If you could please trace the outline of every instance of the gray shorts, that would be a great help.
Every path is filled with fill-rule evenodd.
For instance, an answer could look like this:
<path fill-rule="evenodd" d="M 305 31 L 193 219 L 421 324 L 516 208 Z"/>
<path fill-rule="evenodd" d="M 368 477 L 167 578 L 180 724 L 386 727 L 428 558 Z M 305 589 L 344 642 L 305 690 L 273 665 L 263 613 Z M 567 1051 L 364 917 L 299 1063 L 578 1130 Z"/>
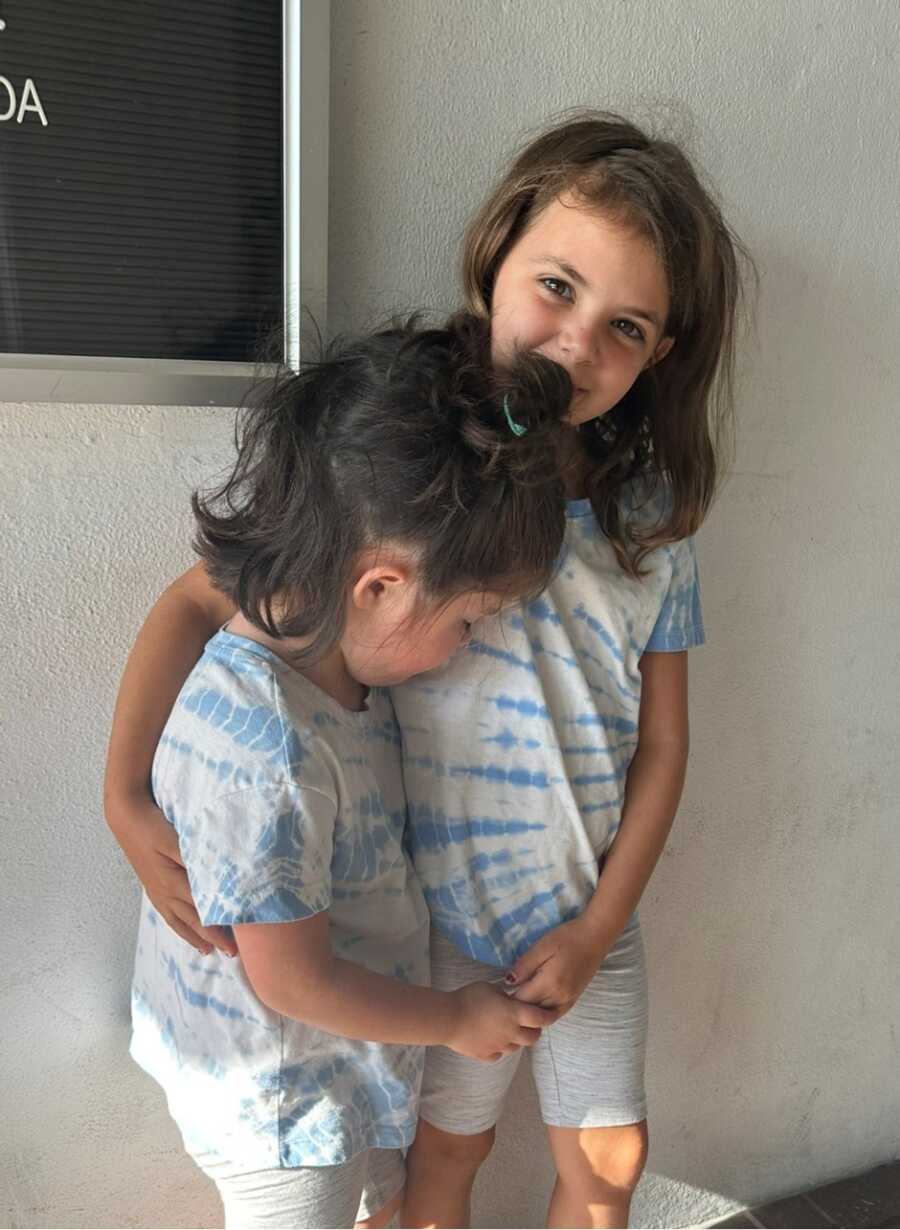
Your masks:
<path fill-rule="evenodd" d="M 225 1230 L 301 1230 L 308 1227 L 352 1227 L 356 1221 L 373 1216 L 400 1192 L 405 1182 L 404 1155 L 399 1149 L 370 1149 L 339 1165 L 245 1171 L 230 1163 L 195 1156 L 196 1163 L 215 1183 L 223 1203 Z"/>
<path fill-rule="evenodd" d="M 545 1125 L 580 1128 L 618 1126 L 640 1122 L 646 1117 L 644 1072 L 647 1026 L 647 998 L 645 960 L 638 918 L 635 914 L 575 1006 L 555 1024 L 544 1030 L 538 1043 L 490 1064 L 472 1060 L 439 1046 L 427 1049 L 419 1115 L 436 1128 L 462 1135 L 477 1134 L 497 1124 L 506 1094 L 525 1049 L 530 1050 L 532 1070 Z M 431 941 L 432 987 L 449 991 L 474 980 L 496 981 L 503 971 L 464 956 L 450 941 L 433 931 Z"/>

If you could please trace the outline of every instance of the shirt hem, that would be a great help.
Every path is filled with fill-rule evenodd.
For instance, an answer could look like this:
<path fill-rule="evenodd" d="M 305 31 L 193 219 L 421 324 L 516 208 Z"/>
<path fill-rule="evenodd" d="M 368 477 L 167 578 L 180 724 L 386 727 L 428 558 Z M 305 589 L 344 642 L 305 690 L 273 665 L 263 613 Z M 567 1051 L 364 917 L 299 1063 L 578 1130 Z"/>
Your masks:
<path fill-rule="evenodd" d="M 705 634 L 702 629 L 695 629 L 686 635 L 672 636 L 666 635 L 651 637 L 645 647 L 644 652 L 678 652 L 702 646 L 706 642 Z"/>

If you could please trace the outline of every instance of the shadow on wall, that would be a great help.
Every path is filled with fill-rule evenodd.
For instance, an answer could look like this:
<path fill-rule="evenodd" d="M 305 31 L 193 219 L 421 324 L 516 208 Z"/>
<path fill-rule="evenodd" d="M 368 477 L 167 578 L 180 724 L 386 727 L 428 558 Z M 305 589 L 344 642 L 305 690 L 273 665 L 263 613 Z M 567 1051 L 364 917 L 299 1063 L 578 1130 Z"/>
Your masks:
<path fill-rule="evenodd" d="M 879 730 L 878 715 L 894 712 L 877 646 L 896 643 L 898 614 L 883 602 L 884 579 L 871 548 L 892 508 L 890 469 L 874 472 L 871 407 L 887 407 L 898 382 L 896 351 L 880 344 L 876 327 L 895 313 L 888 272 L 837 279 L 815 252 L 765 250 L 757 244 L 764 285 L 758 315 L 758 350 L 742 389 L 736 465 L 699 545 L 709 645 L 692 656 L 692 760 L 682 812 L 642 908 L 651 979 L 651 1168 L 751 1205 L 886 1160 L 893 1134 L 883 1089 L 884 1064 L 895 1071 L 898 1045 L 887 1040 L 890 992 L 883 975 L 892 962 L 883 919 L 894 919 L 889 832 L 888 729 Z M 882 424 L 894 435 L 877 446 L 888 458 L 899 455 L 900 431 L 882 410 Z M 849 1105 L 856 1106 L 854 1132 L 845 1131 Z M 858 1122 L 869 1089 L 873 1108 Z M 847 889 L 865 884 L 865 900 Z"/>
<path fill-rule="evenodd" d="M 692 656 L 692 764 L 680 818 L 642 909 L 650 964 L 652 1021 L 648 1074 L 651 1109 L 651 1163 L 634 1202 L 634 1226 L 694 1225 L 886 1160 L 891 1135 L 882 1087 L 884 1063 L 897 1067 L 896 1043 L 860 1049 L 859 1038 L 887 1038 L 884 976 L 891 958 L 879 919 L 893 918 L 890 871 L 871 830 L 888 817 L 887 738 L 866 700 L 881 695 L 890 706 L 877 644 L 896 643 L 898 615 L 882 601 L 883 576 L 873 561 L 869 536 L 892 507 L 890 471 L 872 474 L 874 448 L 858 411 L 861 405 L 887 406 L 898 375 L 894 350 L 880 345 L 873 322 L 892 318 L 888 273 L 839 279 L 809 252 L 766 249 L 754 243 L 763 276 L 757 335 L 741 394 L 736 464 L 716 509 L 699 540 L 709 645 Z M 476 1225 L 541 1225 L 554 1174 L 526 1064 L 522 1067 L 475 1194 Z M 875 1110 L 849 1137 L 844 1129 L 847 1104 L 870 1087 Z M 865 883 L 867 912 L 846 888 Z M 900 433 L 885 444 L 885 456 L 900 456 Z M 860 644 L 860 628 L 872 628 L 872 642 Z"/>

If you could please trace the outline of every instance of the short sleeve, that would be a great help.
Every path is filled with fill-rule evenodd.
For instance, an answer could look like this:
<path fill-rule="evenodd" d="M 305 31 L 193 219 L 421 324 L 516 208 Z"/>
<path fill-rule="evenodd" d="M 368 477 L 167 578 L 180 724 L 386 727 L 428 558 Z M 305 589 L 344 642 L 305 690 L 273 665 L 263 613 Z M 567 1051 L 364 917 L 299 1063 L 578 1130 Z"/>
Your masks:
<path fill-rule="evenodd" d="M 644 651 L 678 652 L 704 644 L 705 638 L 701 608 L 699 580 L 694 540 L 686 539 L 667 548 L 672 564 L 670 580 L 655 625 Z"/>
<path fill-rule="evenodd" d="M 327 909 L 331 902 L 331 860 L 337 804 L 320 791 L 285 782 L 234 792 L 201 807 L 179 833 L 181 848 L 200 919 L 205 926 L 298 921 Z"/>

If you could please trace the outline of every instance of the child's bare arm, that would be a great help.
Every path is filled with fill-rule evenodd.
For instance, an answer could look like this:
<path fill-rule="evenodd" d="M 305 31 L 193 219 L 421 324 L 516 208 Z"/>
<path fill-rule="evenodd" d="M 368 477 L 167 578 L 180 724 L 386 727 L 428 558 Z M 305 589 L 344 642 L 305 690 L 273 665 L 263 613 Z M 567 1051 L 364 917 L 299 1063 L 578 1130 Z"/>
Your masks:
<path fill-rule="evenodd" d="M 557 1013 L 531 1004 L 518 1003 L 486 983 L 473 983 L 452 992 L 438 992 L 384 976 L 332 955 L 327 910 L 299 922 L 235 925 L 235 934 L 246 973 L 259 998 L 273 1010 L 332 1033 L 375 1042 L 445 1045 L 468 1057 L 487 1061 L 536 1042 L 542 1027 L 555 1021 Z"/>
<path fill-rule="evenodd" d="M 683 786 L 688 755 L 687 652 L 647 652 L 641 659 L 642 685 L 638 745 L 628 773 L 621 825 L 606 855 L 597 888 L 582 915 L 548 933 L 521 957 L 511 972 L 517 996 L 528 1002 L 552 1004 L 566 1011 L 574 1004 L 616 941 L 639 902 L 664 847 L 676 813 Z"/>
<path fill-rule="evenodd" d="M 124 671 L 114 713 L 106 770 L 104 801 L 106 820 L 158 912 L 181 937 L 204 953 L 214 946 L 232 954 L 237 950 L 228 931 L 218 927 L 205 928 L 200 924 L 184 871 L 175 832 L 154 804 L 149 784 L 156 746 L 179 690 L 212 634 L 234 613 L 230 601 L 212 587 L 200 563 L 181 576 L 158 599 L 138 635 Z"/>
<path fill-rule="evenodd" d="M 628 773 L 621 824 L 604 860 L 600 883 L 584 914 L 586 923 L 600 936 L 608 935 L 613 943 L 637 906 L 665 845 L 678 808 L 684 784 L 689 748 L 689 732 L 687 694 L 687 652 L 646 652 L 641 659 L 642 691 L 639 719 L 638 746 Z"/>

